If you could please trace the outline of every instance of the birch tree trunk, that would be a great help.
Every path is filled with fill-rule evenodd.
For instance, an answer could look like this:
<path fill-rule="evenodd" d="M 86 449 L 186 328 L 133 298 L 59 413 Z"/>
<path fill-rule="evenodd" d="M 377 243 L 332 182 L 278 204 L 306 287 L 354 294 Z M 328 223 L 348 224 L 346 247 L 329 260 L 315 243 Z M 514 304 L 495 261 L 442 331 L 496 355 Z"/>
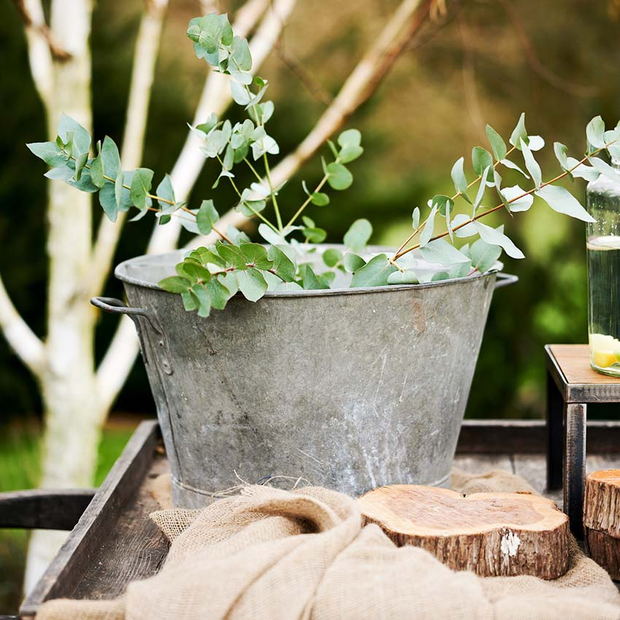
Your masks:
<path fill-rule="evenodd" d="M 49 227 L 47 252 L 49 257 L 48 310 L 46 353 L 47 362 L 40 378 L 44 407 L 44 436 L 41 486 L 47 488 L 63 488 L 92 485 L 101 425 L 92 417 L 98 415 L 95 401 L 93 336 L 95 315 L 84 293 L 91 248 L 92 218 L 90 194 L 76 191 L 64 183 L 49 183 L 48 221 Z M 51 9 L 51 32 L 70 56 L 66 61 L 53 63 L 52 88 L 47 102 L 48 128 L 52 134 L 63 111 L 87 128 L 91 128 L 91 59 L 89 46 L 92 6 L 91 0 L 54 0 Z M 34 585 L 54 555 L 64 535 L 40 531 L 33 534 L 29 548 L 25 590 Z"/>

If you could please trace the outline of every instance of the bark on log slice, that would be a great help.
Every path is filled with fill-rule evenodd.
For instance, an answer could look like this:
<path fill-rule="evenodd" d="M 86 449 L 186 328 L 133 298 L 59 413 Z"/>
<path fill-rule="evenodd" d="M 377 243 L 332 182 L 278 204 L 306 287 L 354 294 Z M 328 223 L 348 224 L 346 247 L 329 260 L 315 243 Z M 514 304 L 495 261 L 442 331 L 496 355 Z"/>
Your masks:
<path fill-rule="evenodd" d="M 612 470 L 602 470 L 589 474 L 586 478 L 586 482 L 584 502 L 584 527 L 597 530 L 615 538 L 620 538 L 620 470 L 614 469 Z"/>
<path fill-rule="evenodd" d="M 602 470 L 588 475 L 586 481 L 584 504 L 584 523 L 586 543 L 591 557 L 600 565 L 608 571 L 612 579 L 620 580 L 620 470 Z"/>
<path fill-rule="evenodd" d="M 551 500 L 536 495 L 513 493 L 478 493 L 465 496 L 447 489 L 410 485 L 393 485 L 376 489 L 362 496 L 359 500 L 365 523 L 377 523 L 398 546 L 409 545 L 420 547 L 428 551 L 453 570 L 470 570 L 481 576 L 503 576 L 532 575 L 547 579 L 554 579 L 566 573 L 569 559 L 569 520 Z"/>
<path fill-rule="evenodd" d="M 587 545 L 591 558 L 607 571 L 612 579 L 618 581 L 620 580 L 620 539 L 612 537 L 602 532 L 585 527 L 585 536 Z"/>

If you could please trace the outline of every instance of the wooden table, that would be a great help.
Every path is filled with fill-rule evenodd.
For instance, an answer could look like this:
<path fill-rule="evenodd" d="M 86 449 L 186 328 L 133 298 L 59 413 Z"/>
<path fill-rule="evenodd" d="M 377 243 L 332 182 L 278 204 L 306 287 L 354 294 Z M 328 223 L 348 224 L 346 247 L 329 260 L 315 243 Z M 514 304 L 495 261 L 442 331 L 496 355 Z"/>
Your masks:
<path fill-rule="evenodd" d="M 586 439 L 587 403 L 620 403 L 620 380 L 599 373 L 590 368 L 589 345 L 546 345 L 545 349 L 547 369 L 547 413 L 548 435 L 547 460 L 547 487 L 551 490 L 563 488 L 563 507 L 570 520 L 572 532 L 580 539 L 583 535 L 582 514 L 586 467 Z"/>
<path fill-rule="evenodd" d="M 150 577 L 158 572 L 168 553 L 168 542 L 147 515 L 160 508 L 151 493 L 152 480 L 169 470 L 157 423 L 148 421 L 139 426 L 119 459 L 99 489 L 75 492 L 32 491 L 0 494 L 0 528 L 7 527 L 66 529 L 73 528 L 65 544 L 35 588 L 23 603 L 18 616 L 0 616 L 0 620 L 32 619 L 42 602 L 59 597 L 78 599 L 110 599 L 123 594 L 129 582 Z M 537 491 L 558 500 L 559 492 L 546 493 L 545 456 L 547 433 L 544 421 L 516 421 L 466 420 L 462 428 L 454 465 L 470 473 L 483 473 L 493 469 L 502 469 L 526 478 Z M 620 422 L 602 422 L 589 424 L 589 453 L 587 465 L 589 470 L 620 467 Z M 62 501 L 62 511 L 56 508 Z"/>

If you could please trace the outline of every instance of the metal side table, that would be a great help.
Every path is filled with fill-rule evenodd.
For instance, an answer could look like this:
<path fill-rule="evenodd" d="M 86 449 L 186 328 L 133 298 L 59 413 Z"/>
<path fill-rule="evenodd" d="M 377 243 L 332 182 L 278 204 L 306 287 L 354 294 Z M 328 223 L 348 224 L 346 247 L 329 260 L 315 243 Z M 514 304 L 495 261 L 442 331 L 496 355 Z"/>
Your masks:
<path fill-rule="evenodd" d="M 563 489 L 563 508 L 570 521 L 571 530 L 576 537 L 583 538 L 582 514 L 586 469 L 587 403 L 620 403 L 620 380 L 596 372 L 590 366 L 588 345 L 545 345 L 547 373 L 547 420 L 548 436 L 547 459 L 547 485 L 549 490 Z"/>

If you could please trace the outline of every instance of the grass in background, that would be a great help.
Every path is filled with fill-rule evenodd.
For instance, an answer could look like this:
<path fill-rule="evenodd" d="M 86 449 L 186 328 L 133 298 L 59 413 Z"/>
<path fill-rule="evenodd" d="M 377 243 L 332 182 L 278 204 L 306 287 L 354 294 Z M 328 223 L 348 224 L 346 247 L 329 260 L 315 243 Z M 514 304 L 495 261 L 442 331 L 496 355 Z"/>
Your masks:
<path fill-rule="evenodd" d="M 22 490 L 36 487 L 40 472 L 40 426 L 35 422 L 6 425 L 0 429 L 0 492 Z M 29 532 L 25 530 L 0 530 L 0 614 L 16 613 L 22 598 L 22 583 Z M 134 430 L 132 425 L 125 424 L 104 429 L 103 438 L 100 445 L 95 484 L 99 486 L 118 457 Z"/>

